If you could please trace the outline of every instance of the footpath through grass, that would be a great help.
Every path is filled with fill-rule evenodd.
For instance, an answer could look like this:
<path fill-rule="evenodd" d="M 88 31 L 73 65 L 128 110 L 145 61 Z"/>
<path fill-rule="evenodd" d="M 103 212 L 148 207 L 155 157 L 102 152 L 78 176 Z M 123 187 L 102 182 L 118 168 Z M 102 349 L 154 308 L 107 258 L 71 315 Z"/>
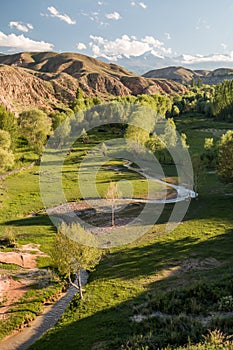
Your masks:
<path fill-rule="evenodd" d="M 217 324 L 203 326 L 201 320 L 217 310 L 222 297 L 233 295 L 232 280 L 233 215 L 232 186 L 220 184 L 215 174 L 208 174 L 203 180 L 199 199 L 192 201 L 190 208 L 182 224 L 174 231 L 167 234 L 165 231 L 166 223 L 173 206 L 167 205 L 157 225 L 138 241 L 128 246 L 106 251 L 106 256 L 91 275 L 82 301 L 75 297 L 60 321 L 52 330 L 34 345 L 32 349 L 83 349 L 87 350 L 108 349 L 145 349 L 146 339 L 157 349 L 172 344 L 176 346 L 199 341 L 208 328 L 219 328 L 233 334 L 233 319 L 231 315 Z M 9 227 L 13 228 L 19 244 L 34 243 L 41 244 L 41 250 L 48 253 L 55 233 L 48 216 L 40 213 L 44 208 L 39 196 L 38 166 L 29 171 L 10 177 L 3 182 L 2 189 L 1 225 L 0 229 L 2 233 Z M 79 144 L 66 161 L 64 168 L 63 182 L 68 200 L 72 202 L 81 196 L 74 180 L 78 164 L 91 145 Z M 194 124 L 180 123 L 180 128 L 190 136 L 189 142 L 192 150 L 201 150 L 205 138 L 212 135 L 198 132 L 198 128 L 204 128 L 198 119 L 195 131 Z M 99 190 L 104 191 L 107 179 L 112 180 L 113 171 L 105 167 L 99 175 Z M 136 190 L 140 191 L 140 178 L 129 173 L 126 176 L 134 180 Z M 42 258 L 39 263 L 40 268 L 51 265 L 49 258 Z M 136 315 L 146 316 L 143 322 L 137 323 L 131 320 Z M 149 316 L 156 312 L 168 315 L 168 318 Z M 208 299 L 212 289 L 216 292 Z M 114 171 L 114 180 L 118 180 Z M 170 168 L 169 176 L 173 176 Z M 32 217 L 32 213 L 40 214 Z"/>
<path fill-rule="evenodd" d="M 231 292 L 232 288 L 232 272 L 233 220 L 232 213 L 233 207 L 232 198 L 225 196 L 223 187 L 216 179 L 210 182 L 212 187 L 205 190 L 198 200 L 194 200 L 184 221 L 176 230 L 168 234 L 165 233 L 165 224 L 161 223 L 139 241 L 130 246 L 112 250 L 110 254 L 106 256 L 91 276 L 82 301 L 76 296 L 58 325 L 31 348 L 36 349 L 120 349 L 122 344 L 127 344 L 128 339 L 137 335 L 154 333 L 161 334 L 160 345 L 188 343 L 189 335 L 192 341 L 198 341 L 206 330 L 200 323 L 196 325 L 186 318 L 181 322 L 180 318 L 167 322 L 156 319 L 138 324 L 130 319 L 136 314 L 144 314 L 149 315 L 154 312 L 172 313 L 177 316 L 182 313 L 186 316 L 192 315 L 201 316 L 204 308 L 208 311 L 214 311 L 219 300 Z M 212 288 L 220 290 L 207 307 L 206 301 Z M 171 298 L 176 303 L 174 311 L 168 297 L 172 290 L 175 294 Z M 233 319 L 230 315 L 226 322 L 233 325 Z M 186 293 L 190 295 L 186 307 L 184 305 L 186 298 Z M 159 299 L 164 301 L 164 305 L 155 302 Z M 230 331 L 231 327 L 224 326 L 224 330 Z M 210 287 L 201 289 L 201 284 Z M 185 333 L 181 328 L 186 324 Z M 207 176 L 205 187 L 209 183 Z M 223 285 L 214 287 L 216 283 Z M 190 288 L 194 290 L 192 295 Z"/>

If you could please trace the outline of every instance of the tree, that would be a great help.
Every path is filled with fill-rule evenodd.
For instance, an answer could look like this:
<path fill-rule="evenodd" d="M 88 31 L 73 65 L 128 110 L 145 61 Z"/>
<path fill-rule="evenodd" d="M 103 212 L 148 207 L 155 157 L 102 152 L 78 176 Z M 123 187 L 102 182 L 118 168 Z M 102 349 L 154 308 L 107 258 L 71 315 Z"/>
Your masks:
<path fill-rule="evenodd" d="M 79 290 L 80 298 L 83 299 L 83 293 L 81 277 L 81 270 L 83 269 L 91 271 L 96 265 L 100 259 L 102 255 L 102 250 L 95 248 L 95 241 L 92 235 L 88 233 L 78 224 L 66 225 L 68 224 L 62 223 L 55 237 L 53 246 L 51 250 L 51 255 L 54 265 L 58 269 L 59 273 L 68 279 L 70 284 Z M 72 275 L 77 275 L 77 282 L 72 280 Z"/>
<path fill-rule="evenodd" d="M 217 158 L 217 149 L 215 144 L 214 143 L 214 139 L 212 138 L 205 138 L 204 147 L 204 151 L 203 156 L 202 156 L 208 167 L 212 167 L 216 166 Z"/>
<path fill-rule="evenodd" d="M 61 124 L 54 130 L 54 137 L 56 141 L 57 147 L 60 148 L 63 146 L 66 139 L 69 135 L 71 131 L 70 121 L 68 117 L 67 118 L 63 120 Z"/>
<path fill-rule="evenodd" d="M 107 155 L 107 147 L 105 143 L 103 142 L 101 146 L 101 153 L 104 154 L 102 155 L 106 157 Z"/>
<path fill-rule="evenodd" d="M 122 195 L 120 191 L 118 190 L 117 185 L 116 183 L 112 182 L 110 182 L 110 183 L 105 194 L 105 198 L 110 202 L 111 208 L 111 221 L 113 228 L 115 225 L 115 215 L 116 203 L 117 201 L 121 196 Z"/>
<path fill-rule="evenodd" d="M 8 112 L 1 104 L 0 106 L 0 129 L 9 132 L 11 139 L 11 148 L 14 148 L 16 144 L 17 136 L 18 138 L 18 122 L 16 117 L 12 112 Z"/>
<path fill-rule="evenodd" d="M 165 134 L 161 135 L 161 139 L 167 147 L 175 147 L 177 143 L 177 139 L 176 126 L 174 121 L 172 118 L 168 118 L 167 123 L 166 121 L 164 133 Z"/>
<path fill-rule="evenodd" d="M 55 130 L 63 123 L 68 116 L 65 112 L 54 112 L 56 113 L 52 113 L 48 116 L 51 118 L 52 124 L 52 129 Z"/>
<path fill-rule="evenodd" d="M 11 145 L 11 138 L 9 132 L 0 129 L 0 148 L 7 150 L 9 150 Z"/>
<path fill-rule="evenodd" d="M 199 155 L 195 155 L 192 157 L 192 161 L 194 180 L 194 190 L 197 194 L 198 193 L 200 186 L 201 182 L 202 182 L 205 175 L 205 166 L 200 156 Z"/>
<path fill-rule="evenodd" d="M 80 136 L 82 140 L 82 142 L 86 144 L 87 143 L 88 143 L 90 139 L 89 138 L 88 134 L 85 129 L 84 127 L 83 129 Z"/>
<path fill-rule="evenodd" d="M 218 146 L 218 173 L 221 178 L 225 181 L 231 183 L 229 182 L 233 182 L 233 131 L 229 130 L 226 134 L 223 135 Z"/>
<path fill-rule="evenodd" d="M 1 148 L 0 149 L 0 170 L 4 170 L 12 168 L 12 167 L 14 164 L 14 156 L 12 152 L 12 151 Z"/>
<path fill-rule="evenodd" d="M 37 154 L 41 154 L 48 135 L 51 133 L 51 121 L 43 111 L 34 109 L 35 110 L 25 111 L 20 114 L 19 125 L 20 123 L 20 129 L 23 137 L 27 140 L 29 145 L 35 150 Z"/>
<path fill-rule="evenodd" d="M 160 151 L 165 148 L 165 145 L 155 133 L 154 133 L 147 142 L 146 145 L 154 154 L 156 151 Z"/>
<path fill-rule="evenodd" d="M 172 117 L 176 117 L 179 116 L 180 112 L 179 107 L 177 105 L 173 105 L 171 113 Z"/>
<path fill-rule="evenodd" d="M 14 156 L 11 150 L 10 151 L 11 142 L 11 138 L 9 132 L 0 129 L 0 170 L 11 169 L 14 164 Z"/>

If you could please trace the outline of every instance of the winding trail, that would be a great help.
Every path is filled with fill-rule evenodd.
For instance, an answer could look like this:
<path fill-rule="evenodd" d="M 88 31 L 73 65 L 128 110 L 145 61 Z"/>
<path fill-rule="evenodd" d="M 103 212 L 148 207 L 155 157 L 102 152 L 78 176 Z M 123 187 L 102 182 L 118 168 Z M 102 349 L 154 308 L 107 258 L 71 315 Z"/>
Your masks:
<path fill-rule="evenodd" d="M 75 287 L 71 286 L 66 293 L 64 293 L 60 299 L 54 304 L 46 307 L 45 308 L 42 314 L 37 317 L 29 326 L 31 327 L 25 328 L 21 331 L 9 336 L 4 340 L 0 342 L 0 350 L 25 350 L 27 349 L 46 332 L 56 324 L 56 323 L 61 317 L 68 305 L 71 301 L 74 296 L 78 291 Z M 82 285 L 84 286 L 87 282 L 88 278 L 88 273 L 82 269 L 81 274 Z"/>
<path fill-rule="evenodd" d="M 31 324 L 29 328 L 24 328 L 22 331 L 15 334 L 9 336 L 4 340 L 0 342 L 0 350 L 25 350 L 27 349 L 46 332 L 55 325 L 62 315 L 74 296 L 77 292 L 77 289 L 71 286 L 68 290 L 54 305 L 45 307 L 43 313 L 36 318 Z M 185 186 L 171 184 L 155 177 L 146 174 L 144 170 L 139 169 L 132 167 L 132 162 L 125 161 L 123 165 L 128 169 L 132 171 L 135 171 L 143 176 L 148 179 L 150 179 L 169 187 L 173 188 L 177 193 L 176 197 L 174 198 L 155 200 L 157 199 L 130 199 L 124 198 L 124 201 L 128 201 L 142 203 L 159 203 L 163 204 L 180 202 L 190 198 L 196 198 L 198 194 L 191 190 L 184 187 Z M 81 277 L 82 281 L 82 285 L 85 285 L 87 283 L 88 275 L 86 271 L 82 271 Z M 7 174 L 8 176 L 12 174 Z"/>
<path fill-rule="evenodd" d="M 131 166 L 133 162 L 127 161 L 122 165 L 125 167 L 130 170 L 134 171 L 140 174 L 146 178 L 157 182 L 172 188 L 176 190 L 177 194 L 178 195 L 174 198 L 167 199 L 160 199 L 158 200 L 154 199 L 148 200 L 150 199 L 131 199 L 131 201 L 143 203 L 159 203 L 163 204 L 174 203 L 180 202 L 190 198 L 195 198 L 199 195 L 198 194 L 192 190 L 188 189 L 181 185 L 175 185 L 164 181 L 155 177 L 146 174 L 144 170 L 138 169 Z"/>

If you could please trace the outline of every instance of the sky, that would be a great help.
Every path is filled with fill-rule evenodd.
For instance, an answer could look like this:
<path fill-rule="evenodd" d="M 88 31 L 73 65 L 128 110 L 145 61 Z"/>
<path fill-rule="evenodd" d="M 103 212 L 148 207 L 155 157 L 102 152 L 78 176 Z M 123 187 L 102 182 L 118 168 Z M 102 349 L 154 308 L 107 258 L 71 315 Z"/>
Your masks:
<path fill-rule="evenodd" d="M 210 62 L 226 66 L 233 66 L 233 0 L 142 0 L 48 0 L 1 0 L 0 21 L 0 52 L 6 54 L 24 51 L 40 51 L 77 52 L 115 62 L 123 58 L 134 58 L 149 53 L 162 60 L 168 57 L 181 64 L 187 66 L 197 64 L 201 64 L 203 68 Z"/>

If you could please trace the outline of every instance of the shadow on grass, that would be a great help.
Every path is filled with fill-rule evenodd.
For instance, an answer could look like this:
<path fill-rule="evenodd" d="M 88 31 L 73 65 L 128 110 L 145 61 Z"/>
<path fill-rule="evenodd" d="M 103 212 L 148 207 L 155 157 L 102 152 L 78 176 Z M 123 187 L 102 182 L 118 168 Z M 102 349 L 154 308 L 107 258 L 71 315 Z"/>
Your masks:
<path fill-rule="evenodd" d="M 32 216 L 21 219 L 8 221 L 4 222 L 0 224 L 2 226 L 15 226 L 19 227 L 24 226 L 53 226 L 49 216 L 45 215 L 39 215 L 37 216 Z"/>
<path fill-rule="evenodd" d="M 96 349 L 120 349 L 120 344 L 124 343 L 134 334 L 141 334 L 140 324 L 133 323 L 131 319 L 137 307 L 148 301 L 148 295 L 159 295 L 167 289 L 172 290 L 179 288 L 179 278 L 186 281 L 187 288 L 198 281 L 210 283 L 223 276 L 224 272 L 229 272 L 223 262 L 231 257 L 231 248 L 233 244 L 233 231 L 229 230 L 224 234 L 200 243 L 191 237 L 163 243 L 157 243 L 142 247 L 129 248 L 106 257 L 91 276 L 83 301 L 76 296 L 59 323 L 51 332 L 40 339 L 31 349 L 41 350 L 46 348 L 53 349 L 83 349 L 87 350 Z M 194 251 L 201 257 L 213 257 L 222 260 L 222 265 L 216 267 L 212 266 L 203 271 L 181 272 L 176 278 L 164 276 L 163 281 L 156 280 L 144 285 L 144 292 L 139 291 L 135 293 L 135 287 L 130 280 L 142 277 L 152 276 L 163 272 L 164 268 L 169 268 L 189 257 Z M 134 289 L 130 296 L 130 288 Z M 165 338 L 163 345 L 167 345 Z M 124 294 L 127 289 L 128 295 Z"/>

